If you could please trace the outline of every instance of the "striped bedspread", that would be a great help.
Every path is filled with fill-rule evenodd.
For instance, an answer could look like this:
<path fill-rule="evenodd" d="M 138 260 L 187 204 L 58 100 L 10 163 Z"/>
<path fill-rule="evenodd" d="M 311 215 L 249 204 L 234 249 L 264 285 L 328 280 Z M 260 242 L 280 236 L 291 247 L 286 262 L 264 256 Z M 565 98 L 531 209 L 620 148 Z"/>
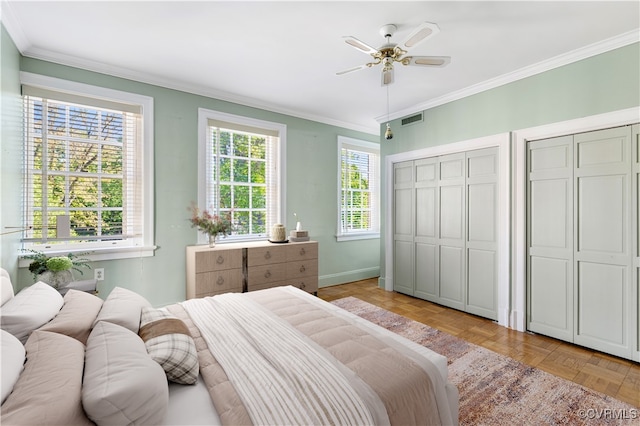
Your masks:
<path fill-rule="evenodd" d="M 337 365 L 314 344 L 283 320 L 270 313 L 255 302 L 234 292 L 211 298 L 189 300 L 182 304 L 201 333 L 211 352 L 224 369 L 240 395 L 254 424 L 282 425 L 287 424 L 378 425 L 389 424 L 382 403 L 370 394 L 360 396 L 350 382 Z M 381 405 L 376 408 L 372 404 Z"/>

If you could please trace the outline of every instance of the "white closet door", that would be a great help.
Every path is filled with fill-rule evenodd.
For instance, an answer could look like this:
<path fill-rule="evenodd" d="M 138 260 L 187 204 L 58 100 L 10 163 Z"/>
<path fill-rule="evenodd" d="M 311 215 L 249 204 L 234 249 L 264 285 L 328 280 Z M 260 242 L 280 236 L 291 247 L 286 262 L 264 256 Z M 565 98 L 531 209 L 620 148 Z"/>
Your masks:
<path fill-rule="evenodd" d="M 438 157 L 433 157 L 414 161 L 415 189 L 415 227 L 415 296 L 432 301 L 437 302 L 439 294 L 438 288 L 439 268 L 438 235 L 439 210 L 438 205 Z"/>
<path fill-rule="evenodd" d="M 413 248 L 414 222 L 414 179 L 413 160 L 394 164 L 394 216 L 393 220 L 394 228 L 394 273 L 393 284 L 394 290 L 410 295 L 414 295 L 414 252 Z"/>
<path fill-rule="evenodd" d="M 498 148 L 485 149 L 467 152 L 467 242 L 466 246 L 467 262 L 467 301 L 466 311 L 478 315 L 497 321 L 498 240 L 497 242 L 498 210 Z"/>
<path fill-rule="evenodd" d="M 632 278 L 632 287 L 636 294 L 633 296 L 632 319 L 631 323 L 636 331 L 631 333 L 635 336 L 635 343 L 633 359 L 640 362 L 640 214 L 638 213 L 640 209 L 640 125 L 634 125 L 632 128 L 632 193 L 634 198 L 632 201 L 632 217 L 633 250 L 633 256 L 632 254 L 634 276 Z"/>
<path fill-rule="evenodd" d="M 465 310 L 466 269 L 465 264 L 465 197 L 465 153 L 458 153 L 439 157 L 439 184 L 440 188 L 439 199 L 439 283 L 440 303 L 460 310 Z"/>
<path fill-rule="evenodd" d="M 574 318 L 576 322 L 575 333 L 575 343 L 627 358 L 631 356 L 630 331 L 632 304 L 632 293 L 631 280 L 632 276 L 631 253 L 633 245 L 631 226 L 631 127 L 622 127 L 574 135 L 575 190 L 574 194 L 575 300 Z"/>
<path fill-rule="evenodd" d="M 569 341 L 573 340 L 573 141 L 572 135 L 540 141 L 530 142 L 528 146 L 528 249 L 527 271 L 528 275 L 528 330 Z"/>

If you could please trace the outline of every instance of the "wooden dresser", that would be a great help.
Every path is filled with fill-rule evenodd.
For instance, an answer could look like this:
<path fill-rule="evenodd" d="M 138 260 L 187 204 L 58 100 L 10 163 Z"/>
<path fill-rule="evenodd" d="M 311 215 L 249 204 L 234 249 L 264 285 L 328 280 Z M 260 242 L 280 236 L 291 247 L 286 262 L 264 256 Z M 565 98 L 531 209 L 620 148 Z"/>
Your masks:
<path fill-rule="evenodd" d="M 293 285 L 311 293 L 316 293 L 318 288 L 318 243 L 314 241 L 278 244 L 267 242 L 257 242 L 218 244 L 214 249 L 206 245 L 190 246 L 186 247 L 187 299 L 202 297 L 228 292 L 245 292 L 285 285 Z"/>

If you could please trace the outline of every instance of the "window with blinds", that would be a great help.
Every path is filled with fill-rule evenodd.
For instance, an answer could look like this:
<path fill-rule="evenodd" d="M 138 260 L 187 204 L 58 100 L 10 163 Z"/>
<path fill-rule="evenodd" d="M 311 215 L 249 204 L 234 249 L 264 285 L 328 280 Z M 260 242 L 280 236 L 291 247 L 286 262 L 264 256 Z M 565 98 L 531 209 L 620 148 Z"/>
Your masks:
<path fill-rule="evenodd" d="M 285 127 L 281 125 L 212 111 L 206 111 L 206 142 L 204 148 L 206 158 L 204 182 L 204 199 L 199 202 L 200 207 L 218 215 L 230 215 L 234 230 L 228 240 L 267 238 L 272 226 L 282 220 L 282 211 L 281 182 L 283 182 L 281 162 L 281 154 Z"/>
<path fill-rule="evenodd" d="M 78 248 L 103 247 L 144 246 L 150 238 L 146 221 L 149 197 L 145 197 L 144 169 L 143 106 L 104 98 L 93 98 L 88 95 L 23 84 L 25 140 L 23 205 L 25 234 L 25 248 L 61 250 Z"/>
<path fill-rule="evenodd" d="M 339 168 L 340 172 L 339 181 L 339 190 L 340 198 L 339 207 L 338 240 L 358 238 L 379 238 L 379 148 L 377 144 L 338 136 Z"/>

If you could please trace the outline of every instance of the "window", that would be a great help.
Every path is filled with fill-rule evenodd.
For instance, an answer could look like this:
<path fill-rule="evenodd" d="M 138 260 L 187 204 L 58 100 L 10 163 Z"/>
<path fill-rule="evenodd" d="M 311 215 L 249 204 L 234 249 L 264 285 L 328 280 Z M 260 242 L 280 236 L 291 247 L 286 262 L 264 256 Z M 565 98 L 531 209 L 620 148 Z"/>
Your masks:
<path fill-rule="evenodd" d="M 114 256 L 108 258 L 152 255 L 153 206 L 152 135 L 153 102 L 151 98 L 27 73 L 22 74 L 25 129 L 25 144 L 23 210 L 25 233 L 24 248 L 46 251 L 108 251 L 128 250 L 129 254 Z"/>
<path fill-rule="evenodd" d="M 201 109 L 199 113 L 200 141 L 200 170 L 198 206 L 215 214 L 230 214 L 234 228 L 232 235 L 227 237 L 228 241 L 247 239 L 263 239 L 268 237 L 271 227 L 282 220 L 284 208 L 284 166 L 283 154 L 286 135 L 286 125 L 263 121 L 209 110 Z"/>
<path fill-rule="evenodd" d="M 377 144 L 339 136 L 338 141 L 339 163 L 339 186 L 338 190 L 339 196 L 338 241 L 353 239 L 379 238 L 379 145 Z"/>

